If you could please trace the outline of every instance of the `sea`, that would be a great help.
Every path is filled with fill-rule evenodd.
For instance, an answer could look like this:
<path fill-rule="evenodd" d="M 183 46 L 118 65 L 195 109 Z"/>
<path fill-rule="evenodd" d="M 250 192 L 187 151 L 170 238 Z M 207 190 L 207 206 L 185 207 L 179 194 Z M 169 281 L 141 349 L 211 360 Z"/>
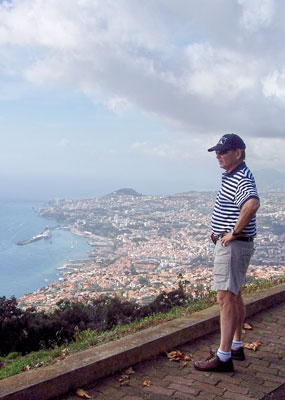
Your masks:
<path fill-rule="evenodd" d="M 26 201 L 4 200 L 0 200 L 0 297 L 5 296 L 7 299 L 14 295 L 17 299 L 25 294 L 34 292 L 38 289 L 57 281 L 60 277 L 57 268 L 62 266 L 70 260 L 75 260 L 86 259 L 91 249 L 86 239 L 67 231 L 59 230 L 53 230 L 51 239 L 44 239 L 24 245 L 17 245 L 17 242 L 22 241 L 40 233 L 48 226 L 53 227 L 58 226 L 58 222 L 52 219 L 43 218 L 38 215 L 38 209 L 46 206 L 46 203 L 37 201 Z"/>

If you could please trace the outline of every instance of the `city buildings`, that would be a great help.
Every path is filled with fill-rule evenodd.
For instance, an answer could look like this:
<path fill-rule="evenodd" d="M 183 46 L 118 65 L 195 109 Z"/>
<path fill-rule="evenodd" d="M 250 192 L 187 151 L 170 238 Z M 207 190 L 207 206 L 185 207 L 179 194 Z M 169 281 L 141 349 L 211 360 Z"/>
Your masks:
<path fill-rule="evenodd" d="M 42 216 L 56 219 L 59 225 L 56 229 L 67 229 L 78 235 L 86 237 L 90 246 L 90 253 L 87 260 L 75 260 L 59 268 L 59 281 L 49 285 L 19 299 L 19 304 L 23 307 L 35 306 L 39 309 L 49 309 L 55 306 L 58 301 L 64 298 L 74 301 L 88 301 L 103 295 L 117 295 L 131 301 L 143 303 L 151 300 L 163 291 L 172 291 L 181 281 L 186 290 L 194 296 L 211 291 L 212 282 L 213 244 L 210 239 L 210 220 L 216 193 L 212 192 L 192 192 L 163 196 L 143 196 L 129 189 L 123 189 L 101 198 L 87 199 L 57 199 L 49 203 L 47 207 L 39 211 Z M 255 251 L 248 273 L 248 279 L 265 279 L 285 275 L 285 211 L 284 192 L 269 193 L 261 193 L 261 206 L 257 215 L 258 236 L 255 242 Z"/>

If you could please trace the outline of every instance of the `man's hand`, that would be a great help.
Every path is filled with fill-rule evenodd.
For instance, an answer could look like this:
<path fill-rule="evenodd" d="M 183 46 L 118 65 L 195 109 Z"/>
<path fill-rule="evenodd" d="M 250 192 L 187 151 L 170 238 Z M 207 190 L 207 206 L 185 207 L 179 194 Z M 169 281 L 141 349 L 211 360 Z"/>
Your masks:
<path fill-rule="evenodd" d="M 246 201 L 242 207 L 239 218 L 238 219 L 234 228 L 235 232 L 236 232 L 240 233 L 247 225 L 252 219 L 254 216 L 260 205 L 259 200 L 255 198 L 252 198 L 247 201 Z M 221 242 L 223 246 L 227 246 L 229 242 L 235 240 L 237 236 L 233 236 L 231 232 L 226 232 L 221 239 Z"/>
<path fill-rule="evenodd" d="M 236 238 L 237 237 L 233 236 L 231 232 L 228 232 L 224 234 L 221 239 L 221 242 L 223 246 L 227 246 L 229 242 L 235 240 Z"/>

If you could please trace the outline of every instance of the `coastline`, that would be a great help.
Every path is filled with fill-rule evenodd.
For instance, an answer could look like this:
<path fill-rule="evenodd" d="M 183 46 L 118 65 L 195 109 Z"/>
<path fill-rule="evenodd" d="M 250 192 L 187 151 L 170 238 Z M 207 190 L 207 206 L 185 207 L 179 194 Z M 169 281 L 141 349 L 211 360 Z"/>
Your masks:
<path fill-rule="evenodd" d="M 70 258 L 65 262 L 61 265 L 56 267 L 56 271 L 58 271 L 56 280 L 38 288 L 34 291 L 24 295 L 17 298 L 20 308 L 23 304 L 27 296 L 36 295 L 40 292 L 50 288 L 58 284 L 67 279 L 69 274 L 76 273 L 84 270 L 94 264 L 94 248 L 97 246 L 109 244 L 113 245 L 113 241 L 107 238 L 90 233 L 92 232 L 82 231 L 77 229 L 72 226 L 62 225 L 58 225 L 52 229 L 66 232 L 70 232 L 72 235 L 77 236 L 86 240 L 89 247 L 87 253 L 85 258 Z"/>
<path fill-rule="evenodd" d="M 59 225 L 54 218 L 47 218 L 39 215 L 39 209 L 44 207 L 43 202 L 37 201 L 8 201 L 0 200 L 0 215 L 1 219 L 0 236 L 0 249 L 1 253 L 0 268 L 2 278 L 0 284 L 0 296 L 4 296 L 8 299 L 14 296 L 18 299 L 24 296 L 24 294 L 31 293 L 53 282 L 58 282 L 60 277 L 58 273 L 57 267 L 61 266 L 69 260 L 75 260 L 88 258 L 91 249 L 83 235 L 74 235 L 79 233 L 68 231 L 64 232 L 57 229 Z M 53 237 L 49 240 L 39 240 L 20 247 L 17 243 L 37 235 L 43 231 L 47 225 L 51 226 L 53 230 Z"/>

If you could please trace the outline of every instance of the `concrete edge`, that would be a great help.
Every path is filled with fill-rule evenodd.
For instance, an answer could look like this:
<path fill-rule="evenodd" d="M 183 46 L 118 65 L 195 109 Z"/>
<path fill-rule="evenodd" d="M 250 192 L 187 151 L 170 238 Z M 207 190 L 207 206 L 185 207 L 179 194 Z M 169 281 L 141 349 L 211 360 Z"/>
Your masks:
<path fill-rule="evenodd" d="M 216 305 L 202 311 L 194 313 L 189 317 L 175 319 L 124 337 L 116 341 L 92 348 L 70 356 L 56 364 L 22 373 L 0 381 L 0 400 L 47 400 L 88 384 L 137 363 L 152 357 L 215 331 L 219 330 L 219 313 L 218 306 Z M 244 296 L 245 303 L 248 317 L 279 303 L 285 301 L 285 283 L 274 287 Z"/>

